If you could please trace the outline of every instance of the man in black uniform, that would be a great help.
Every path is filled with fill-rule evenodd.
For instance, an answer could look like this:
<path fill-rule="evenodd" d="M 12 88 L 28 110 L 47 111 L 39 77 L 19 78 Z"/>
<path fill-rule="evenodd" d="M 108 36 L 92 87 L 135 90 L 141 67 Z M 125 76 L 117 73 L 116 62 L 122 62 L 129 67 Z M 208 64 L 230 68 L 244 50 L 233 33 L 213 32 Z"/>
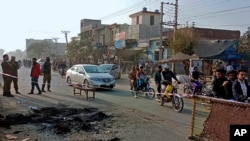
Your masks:
<path fill-rule="evenodd" d="M 10 63 L 12 66 L 11 71 L 11 75 L 15 77 L 11 77 L 11 83 L 13 81 L 14 86 L 16 93 L 16 94 L 20 94 L 20 92 L 18 90 L 18 77 L 17 79 L 18 75 L 19 63 L 16 61 L 14 56 L 11 56 L 11 60 Z"/>
<path fill-rule="evenodd" d="M 51 67 L 50 58 L 48 57 L 46 57 L 46 61 L 43 66 L 44 75 L 43 80 L 42 88 L 42 92 L 47 92 L 43 89 L 45 89 L 45 85 L 47 81 L 47 91 L 50 92 L 51 92 L 50 88 L 51 78 Z"/>
<path fill-rule="evenodd" d="M 2 76 L 4 81 L 3 96 L 12 97 L 14 96 L 10 93 L 11 76 L 10 78 L 10 76 L 6 76 L 11 74 L 11 67 L 12 67 L 10 63 L 8 62 L 9 58 L 10 57 L 6 54 L 4 55 L 3 56 L 3 62 L 1 63 L 2 71 L 4 74 Z M 7 75 L 5 75 L 6 73 Z"/>

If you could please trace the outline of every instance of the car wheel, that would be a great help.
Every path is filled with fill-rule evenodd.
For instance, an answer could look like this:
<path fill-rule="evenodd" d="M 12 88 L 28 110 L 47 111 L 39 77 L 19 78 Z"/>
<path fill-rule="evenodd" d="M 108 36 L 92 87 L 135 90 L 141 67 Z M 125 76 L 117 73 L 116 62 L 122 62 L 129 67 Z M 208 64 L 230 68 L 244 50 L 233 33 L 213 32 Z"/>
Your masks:
<path fill-rule="evenodd" d="M 67 84 L 71 86 L 72 85 L 71 78 L 69 77 L 67 77 Z"/>
<path fill-rule="evenodd" d="M 88 80 L 84 80 L 83 86 L 84 85 L 85 87 L 89 87 L 89 83 Z"/>

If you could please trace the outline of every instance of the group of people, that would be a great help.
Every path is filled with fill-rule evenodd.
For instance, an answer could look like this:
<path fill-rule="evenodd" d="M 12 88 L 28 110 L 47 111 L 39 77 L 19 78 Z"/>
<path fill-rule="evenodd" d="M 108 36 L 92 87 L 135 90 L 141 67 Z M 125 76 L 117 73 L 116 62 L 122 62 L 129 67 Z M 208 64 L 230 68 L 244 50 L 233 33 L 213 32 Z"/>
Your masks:
<path fill-rule="evenodd" d="M 247 75 L 247 71 L 244 69 L 239 69 L 238 71 L 232 70 L 227 72 L 225 69 L 219 69 L 217 70 L 216 71 L 216 77 L 215 79 L 212 83 L 213 86 L 212 89 L 215 94 L 216 97 L 227 99 L 230 99 L 241 102 L 246 102 L 250 100 L 250 87 L 247 80 L 246 79 Z"/>
<path fill-rule="evenodd" d="M 16 94 L 21 94 L 18 90 L 18 70 L 20 67 L 19 63 L 16 61 L 14 56 L 12 56 L 10 61 L 9 62 L 9 57 L 7 54 L 3 55 L 3 60 L 1 64 L 2 70 L 2 75 L 4 82 L 3 92 L 3 96 L 12 97 L 15 95 L 11 94 L 11 82 L 13 81 Z M 35 87 L 36 87 L 38 91 L 38 94 L 42 94 L 42 92 L 46 92 L 45 89 L 45 85 L 47 82 L 47 91 L 51 92 L 50 88 L 51 78 L 51 69 L 50 58 L 48 57 L 47 56 L 46 61 L 42 67 L 43 71 L 43 81 L 42 88 L 41 90 L 38 81 L 39 77 L 41 73 L 41 68 L 39 63 L 37 63 L 37 59 L 36 58 L 32 58 L 32 66 L 30 74 L 31 80 L 31 91 L 27 94 L 34 94 L 34 91 Z"/>
<path fill-rule="evenodd" d="M 246 68 L 244 69 L 238 69 L 237 71 L 233 69 L 229 70 L 230 69 L 225 70 L 223 66 L 219 67 L 222 63 L 218 62 L 218 67 L 214 72 L 214 79 L 212 83 L 212 90 L 214 94 L 215 97 L 220 98 L 242 102 L 246 102 L 250 100 L 250 87 L 246 78 L 247 78 L 247 72 Z M 203 80 L 205 79 L 200 72 L 199 72 L 197 67 L 193 67 L 195 68 L 191 74 L 191 81 L 193 88 L 193 93 L 191 94 L 195 94 L 199 88 L 200 89 L 202 85 L 199 80 Z"/>
<path fill-rule="evenodd" d="M 154 73 L 154 78 L 157 88 L 157 92 L 160 93 L 161 93 L 161 84 L 165 82 L 168 84 L 172 83 L 172 78 L 176 80 L 179 84 L 180 83 L 176 76 L 169 68 L 169 66 L 162 67 L 160 64 L 157 68 L 157 72 Z M 131 67 L 131 71 L 130 71 L 128 76 L 130 81 L 130 90 L 138 91 L 141 81 L 142 79 L 140 78 L 144 76 L 142 75 L 146 75 L 145 74 L 143 70 L 143 66 L 140 66 L 140 67 L 138 65 Z M 136 98 L 136 95 L 135 96 Z"/>
<path fill-rule="evenodd" d="M 12 97 L 13 97 L 13 96 L 10 91 L 11 87 L 11 83 L 13 82 L 14 83 L 14 87 L 16 92 L 16 94 L 20 94 L 20 92 L 18 90 L 18 78 L 17 80 L 18 75 L 19 63 L 17 62 L 15 57 L 13 56 L 11 56 L 11 60 L 9 62 L 9 57 L 6 53 L 4 56 L 3 54 L 3 60 L 1 64 L 2 70 L 2 77 L 4 81 L 3 92 L 3 96 Z"/>

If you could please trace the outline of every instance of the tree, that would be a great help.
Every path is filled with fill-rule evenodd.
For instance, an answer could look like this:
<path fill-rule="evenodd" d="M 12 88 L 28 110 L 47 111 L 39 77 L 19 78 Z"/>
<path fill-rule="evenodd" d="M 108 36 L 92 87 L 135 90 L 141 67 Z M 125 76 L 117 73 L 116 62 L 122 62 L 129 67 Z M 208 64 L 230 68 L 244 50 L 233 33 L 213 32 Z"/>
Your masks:
<path fill-rule="evenodd" d="M 80 33 L 78 36 L 78 38 L 72 38 L 72 39 L 67 48 L 67 57 L 75 61 L 84 60 L 89 60 L 87 59 L 92 58 L 95 64 L 96 63 L 97 63 L 98 58 L 101 56 L 102 52 L 99 50 L 93 47 L 92 42 L 93 44 L 93 42 L 92 38 L 88 32 L 84 32 L 86 33 Z"/>
<path fill-rule="evenodd" d="M 249 58 L 250 56 L 250 49 L 249 51 L 250 43 L 250 27 L 248 27 L 247 31 L 241 36 L 239 42 L 240 44 L 239 48 L 239 52 L 244 54 L 248 56 Z"/>
<path fill-rule="evenodd" d="M 198 35 L 195 33 L 193 33 L 192 28 L 184 28 L 177 30 L 177 31 L 175 35 L 175 40 L 173 35 L 168 39 L 167 40 L 167 46 L 173 49 L 174 49 L 175 52 L 184 52 L 182 53 L 190 55 L 194 54 L 193 48 L 195 44 L 195 42 L 198 38 Z"/>
<path fill-rule="evenodd" d="M 26 50 L 27 56 L 30 58 L 37 57 L 35 58 L 40 58 L 41 54 L 47 52 L 48 52 L 50 45 L 51 44 L 46 41 L 42 41 L 42 42 L 31 44 Z"/>

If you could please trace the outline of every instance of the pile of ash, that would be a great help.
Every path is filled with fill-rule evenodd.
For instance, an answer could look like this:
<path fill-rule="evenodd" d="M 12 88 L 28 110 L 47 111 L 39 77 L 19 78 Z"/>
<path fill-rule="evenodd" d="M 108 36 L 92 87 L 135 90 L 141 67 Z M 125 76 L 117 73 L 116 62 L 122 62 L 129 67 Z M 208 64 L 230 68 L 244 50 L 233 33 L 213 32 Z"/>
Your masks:
<path fill-rule="evenodd" d="M 39 131 L 50 131 L 56 134 L 66 134 L 72 132 L 80 132 L 78 131 L 93 132 L 98 133 L 101 129 L 105 128 L 106 124 L 105 121 L 107 121 L 113 117 L 95 108 L 82 108 L 84 109 L 76 108 L 66 108 L 46 107 L 48 108 L 44 108 L 33 110 L 33 112 L 31 113 L 26 115 L 17 113 L 4 116 L 0 115 L 0 127 L 10 128 L 12 125 L 29 124 L 33 124 L 37 126 Z"/>

